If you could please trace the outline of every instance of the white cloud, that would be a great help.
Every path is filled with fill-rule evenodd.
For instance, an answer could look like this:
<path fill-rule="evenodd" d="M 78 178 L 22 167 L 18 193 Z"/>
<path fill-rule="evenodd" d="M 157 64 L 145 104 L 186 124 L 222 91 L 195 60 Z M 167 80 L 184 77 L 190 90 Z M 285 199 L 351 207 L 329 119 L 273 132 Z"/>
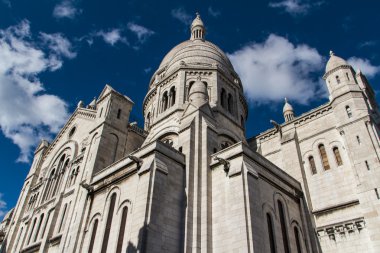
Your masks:
<path fill-rule="evenodd" d="M 230 58 L 237 72 L 242 80 L 245 92 L 250 102 L 257 103 L 265 103 L 282 101 L 286 97 L 293 101 L 304 104 L 308 103 L 311 100 L 324 95 L 325 89 L 324 85 L 320 78 L 324 66 L 323 62 L 323 58 L 316 49 L 312 48 L 305 44 L 295 45 L 288 41 L 286 38 L 271 34 L 264 43 L 252 43 L 229 55 Z"/>
<path fill-rule="evenodd" d="M 208 11 L 209 15 L 210 15 L 215 18 L 221 15 L 221 11 L 214 9 L 210 6 L 209 5 Z"/>
<path fill-rule="evenodd" d="M 364 59 L 355 57 L 352 57 L 347 60 L 347 61 L 353 68 L 357 70 L 360 69 L 364 75 L 365 74 L 367 77 L 371 78 L 378 74 L 380 71 L 380 66 L 378 66 L 372 65 L 368 59 Z"/>
<path fill-rule="evenodd" d="M 139 42 L 142 43 L 146 41 L 146 39 L 147 39 L 155 33 L 155 32 L 143 26 L 136 24 L 132 22 L 129 22 L 128 25 L 128 29 L 134 33 L 135 33 L 138 38 Z"/>
<path fill-rule="evenodd" d="M 67 57 L 67 55 L 72 55 L 58 47 L 47 54 L 33 42 L 30 30 L 30 25 L 28 21 L 23 21 L 19 24 L 0 31 L 0 128 L 4 135 L 12 140 L 20 149 L 20 154 L 18 161 L 25 162 L 29 161 L 32 147 L 39 143 L 40 138 L 49 138 L 51 134 L 56 133 L 65 122 L 68 116 L 67 105 L 62 99 L 54 95 L 48 94 L 44 91 L 44 87 L 38 78 L 39 74 L 46 71 L 54 71 L 62 66 L 62 57 Z"/>
<path fill-rule="evenodd" d="M 74 5 L 72 1 L 68 0 L 65 0 L 55 6 L 53 12 L 53 16 L 57 18 L 67 18 L 72 19 L 79 14 L 80 14 L 81 11 L 77 9 Z"/>
<path fill-rule="evenodd" d="M 172 17 L 176 18 L 178 20 L 186 25 L 190 25 L 192 21 L 192 16 L 186 12 L 184 8 L 176 8 L 178 9 L 173 9 L 171 12 Z"/>
<path fill-rule="evenodd" d="M 313 2 L 298 0 L 282 0 L 284 1 L 276 2 L 271 2 L 269 3 L 269 7 L 282 9 L 286 12 L 294 16 L 302 14 L 306 14 L 314 7 L 316 7 L 321 5 L 324 3 L 321 1 Z"/>
<path fill-rule="evenodd" d="M 73 48 L 70 41 L 61 34 L 59 33 L 52 34 L 48 34 L 41 32 L 40 34 L 41 38 L 43 41 L 49 48 L 51 50 L 56 54 L 64 56 L 70 59 L 75 58 L 76 54 L 73 50 Z"/>
<path fill-rule="evenodd" d="M 121 35 L 121 30 L 117 28 L 114 28 L 108 31 L 103 31 L 103 30 L 96 33 L 96 35 L 102 37 L 105 42 L 113 46 L 117 43 L 119 42 L 123 43 L 128 44 L 128 42 L 126 38 Z"/>
<path fill-rule="evenodd" d="M 3 195 L 4 194 L 0 193 L 0 221 L 3 220 L 3 219 L 7 212 L 7 204 L 3 199 Z"/>

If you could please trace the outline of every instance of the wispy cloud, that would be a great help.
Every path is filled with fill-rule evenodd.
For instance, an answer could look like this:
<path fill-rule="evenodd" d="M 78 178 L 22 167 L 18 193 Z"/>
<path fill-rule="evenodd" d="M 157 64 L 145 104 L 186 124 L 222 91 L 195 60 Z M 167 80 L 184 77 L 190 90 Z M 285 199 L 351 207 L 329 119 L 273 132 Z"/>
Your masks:
<path fill-rule="evenodd" d="M 271 34 L 263 43 L 252 43 L 228 55 L 229 56 L 237 72 L 241 77 L 245 92 L 250 102 L 257 103 L 266 103 L 283 101 L 285 97 L 302 104 L 306 104 L 310 101 L 325 95 L 325 87 L 320 78 L 323 67 L 323 58 L 316 49 L 304 44 L 296 45 L 292 43 L 287 39 L 283 37 Z"/>
<path fill-rule="evenodd" d="M 131 22 L 129 22 L 127 26 L 129 30 L 136 34 L 137 37 L 140 43 L 144 43 L 149 37 L 155 34 L 155 32 L 141 25 Z"/>
<path fill-rule="evenodd" d="M 112 46 L 113 46 L 118 43 L 123 43 L 128 45 L 129 44 L 127 38 L 122 35 L 122 30 L 118 28 L 112 28 L 111 30 L 105 31 L 102 30 L 96 33 L 96 36 L 102 37 L 104 41 L 108 44 Z"/>
<path fill-rule="evenodd" d="M 51 51 L 57 55 L 60 55 L 70 59 L 75 58 L 77 54 L 73 51 L 73 47 L 70 41 L 61 34 L 60 33 L 50 34 L 45 33 L 41 32 L 40 35 L 41 38 L 44 43 Z"/>
<path fill-rule="evenodd" d="M 54 17 L 59 19 L 62 18 L 74 19 L 77 15 L 81 13 L 81 10 L 75 7 L 74 2 L 69 0 L 65 0 L 61 2 L 54 7 L 53 14 Z"/>
<path fill-rule="evenodd" d="M 73 52 L 64 50 L 52 42 L 55 36 L 50 37 L 47 33 L 44 37 L 51 38 L 48 44 L 43 43 L 37 45 L 30 31 L 30 23 L 22 20 L 19 24 L 0 31 L 0 128 L 4 135 L 20 148 L 20 153 L 18 161 L 24 162 L 28 162 L 31 154 L 31 149 L 38 143 L 41 138 L 45 138 L 49 139 L 51 135 L 57 133 L 68 117 L 68 110 L 66 102 L 57 96 L 46 93 L 44 86 L 39 79 L 38 75 L 47 71 L 54 71 L 62 67 L 63 59 L 69 55 L 74 58 Z M 61 34 L 58 38 L 65 40 Z"/>
<path fill-rule="evenodd" d="M 1 2 L 9 8 L 11 8 L 12 7 L 11 2 L 10 0 L 1 0 Z"/>
<path fill-rule="evenodd" d="M 359 46 L 359 48 L 370 47 L 374 46 L 378 44 L 378 41 L 374 40 L 368 40 L 370 41 L 365 41 L 359 44 L 358 48 Z"/>
<path fill-rule="evenodd" d="M 275 2 L 271 2 L 269 3 L 269 7 L 276 8 L 280 9 L 294 16 L 307 14 L 313 7 L 317 7 L 323 4 L 323 2 L 321 1 L 312 2 L 308 1 L 298 0 L 282 0 L 284 1 Z"/>
<path fill-rule="evenodd" d="M 3 195 L 4 194 L 0 193 L 0 220 L 4 220 L 3 219 L 7 212 L 7 204 L 3 199 Z"/>
<path fill-rule="evenodd" d="M 193 17 L 188 13 L 187 13 L 185 9 L 181 7 L 182 8 L 173 9 L 171 12 L 172 17 L 178 20 L 184 24 L 186 25 L 190 25 L 192 21 Z"/>
<path fill-rule="evenodd" d="M 221 11 L 219 10 L 214 9 L 212 6 L 209 6 L 208 11 L 209 15 L 210 15 L 215 18 L 220 16 L 221 15 Z"/>
<path fill-rule="evenodd" d="M 357 70 L 360 69 L 367 77 L 372 78 L 378 74 L 379 74 L 380 70 L 380 66 L 376 66 L 371 63 L 368 59 L 365 59 L 356 57 L 352 57 L 347 60 L 347 61 L 353 68 Z"/>

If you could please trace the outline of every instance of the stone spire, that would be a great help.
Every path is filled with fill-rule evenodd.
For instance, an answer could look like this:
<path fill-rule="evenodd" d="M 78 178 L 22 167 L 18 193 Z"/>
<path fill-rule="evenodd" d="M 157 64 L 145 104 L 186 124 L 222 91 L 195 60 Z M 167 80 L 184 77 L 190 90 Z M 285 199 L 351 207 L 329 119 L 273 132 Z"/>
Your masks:
<path fill-rule="evenodd" d="M 203 22 L 200 17 L 200 14 L 198 13 L 196 13 L 196 17 L 193 21 L 191 25 L 191 40 L 204 40 L 205 38 L 205 28 Z"/>
<path fill-rule="evenodd" d="M 288 122 L 294 119 L 294 117 L 295 117 L 293 108 L 288 102 L 287 98 L 285 98 L 285 103 L 283 109 L 283 113 L 285 120 L 285 122 Z"/>

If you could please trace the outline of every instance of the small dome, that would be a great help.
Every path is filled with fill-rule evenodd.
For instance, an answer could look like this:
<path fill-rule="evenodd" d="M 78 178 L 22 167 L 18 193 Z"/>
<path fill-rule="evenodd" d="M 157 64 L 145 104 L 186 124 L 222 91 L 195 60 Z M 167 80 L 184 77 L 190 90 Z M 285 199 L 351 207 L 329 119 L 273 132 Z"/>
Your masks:
<path fill-rule="evenodd" d="M 331 51 L 330 52 L 330 58 L 327 63 L 326 65 L 326 69 L 325 71 L 326 73 L 336 68 L 341 66 L 348 65 L 348 63 L 343 59 L 337 56 Z"/>
<path fill-rule="evenodd" d="M 285 97 L 285 103 L 283 109 L 283 113 L 291 111 L 294 111 L 292 106 L 288 103 L 287 99 Z"/>
<path fill-rule="evenodd" d="M 208 94 L 206 85 L 202 82 L 200 77 L 198 77 L 197 81 L 194 82 L 191 87 L 189 93 L 189 100 L 197 105 L 200 105 L 208 101 Z"/>
<path fill-rule="evenodd" d="M 196 13 L 196 17 L 193 21 L 191 25 L 191 29 L 192 29 L 197 26 L 205 27 L 204 26 L 204 24 L 200 17 L 200 14 L 198 13 Z"/>

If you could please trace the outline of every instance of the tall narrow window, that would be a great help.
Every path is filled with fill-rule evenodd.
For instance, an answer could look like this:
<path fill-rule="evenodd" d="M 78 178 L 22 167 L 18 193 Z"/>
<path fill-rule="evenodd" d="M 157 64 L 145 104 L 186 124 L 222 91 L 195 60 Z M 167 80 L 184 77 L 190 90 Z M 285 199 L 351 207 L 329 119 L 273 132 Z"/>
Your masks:
<path fill-rule="evenodd" d="M 60 223 L 59 227 L 58 232 L 61 232 L 63 225 L 66 213 L 67 207 L 67 202 L 64 206 L 64 207 Z"/>
<path fill-rule="evenodd" d="M 272 218 L 270 214 L 268 212 L 266 215 L 267 220 L 267 224 L 269 236 L 269 240 L 270 244 L 269 243 L 270 249 L 270 253 L 276 253 L 275 238 L 273 226 Z"/>
<path fill-rule="evenodd" d="M 347 80 L 350 81 L 349 75 L 350 74 L 346 73 Z"/>
<path fill-rule="evenodd" d="M 101 108 L 99 116 L 99 118 L 102 117 L 103 108 Z"/>
<path fill-rule="evenodd" d="M 336 76 L 336 80 L 338 84 L 340 84 L 340 80 L 339 76 Z"/>
<path fill-rule="evenodd" d="M 368 161 L 365 161 L 366 166 L 367 170 L 370 170 L 370 167 Z"/>
<path fill-rule="evenodd" d="M 352 117 L 352 112 L 350 107 L 348 106 L 344 107 L 346 108 L 346 112 L 349 119 L 350 118 Z"/>
<path fill-rule="evenodd" d="M 373 189 L 375 190 L 375 193 L 377 197 L 377 199 L 380 199 L 380 195 L 377 188 Z"/>
<path fill-rule="evenodd" d="M 279 212 L 281 227 L 283 241 L 284 251 L 286 253 L 290 253 L 289 243 L 288 239 L 286 223 L 285 215 L 283 206 L 282 202 L 278 200 L 278 202 L 277 200 Z"/>
<path fill-rule="evenodd" d="M 317 173 L 316 165 L 315 164 L 314 158 L 313 156 L 309 156 L 309 163 L 311 172 L 313 175 Z"/>
<path fill-rule="evenodd" d="M 340 154 L 338 147 L 334 147 L 333 150 L 336 162 L 338 166 L 341 166 L 343 164 Z"/>
<path fill-rule="evenodd" d="M 241 126 L 244 127 L 244 119 L 242 115 L 241 118 Z"/>
<path fill-rule="evenodd" d="M 27 243 L 27 245 L 29 245 L 33 232 L 35 227 L 36 221 L 37 218 L 34 218 L 31 228 Z"/>
<path fill-rule="evenodd" d="M 126 225 L 128 209 L 129 208 L 125 206 L 122 211 L 122 214 L 120 226 L 118 240 L 116 253 L 120 253 L 122 252 L 122 248 L 123 244 L 124 236 Z"/>
<path fill-rule="evenodd" d="M 55 171 L 57 170 L 53 169 L 51 172 L 49 177 L 48 180 L 45 192 L 44 199 L 45 200 L 49 199 L 49 196 L 51 192 L 52 185 L 54 184 L 55 178 Z"/>
<path fill-rule="evenodd" d="M 360 146 L 361 142 L 361 141 L 359 136 L 356 136 L 357 141 Z"/>
<path fill-rule="evenodd" d="M 170 106 L 173 106 L 175 104 L 176 98 L 176 92 L 175 87 L 172 87 L 170 90 Z"/>
<path fill-rule="evenodd" d="M 329 170 L 330 168 L 330 167 L 327 155 L 325 148 L 323 144 L 321 144 L 318 146 L 320 154 L 322 161 L 323 168 L 326 170 Z"/>
<path fill-rule="evenodd" d="M 226 92 L 224 88 L 222 88 L 221 93 L 221 106 L 224 108 L 226 108 L 227 97 Z"/>
<path fill-rule="evenodd" d="M 120 119 L 121 115 L 121 109 L 118 109 L 117 114 L 117 119 Z"/>
<path fill-rule="evenodd" d="M 48 214 L 42 230 L 41 235 L 41 239 L 44 237 L 45 231 L 49 221 L 50 217 L 52 211 L 51 210 Z"/>
<path fill-rule="evenodd" d="M 168 91 L 164 92 L 162 102 L 162 111 L 165 111 L 168 107 L 168 92 L 166 92 Z"/>
<path fill-rule="evenodd" d="M 233 99 L 231 94 L 228 94 L 228 110 L 231 114 L 233 111 Z"/>
<path fill-rule="evenodd" d="M 38 237 L 39 232 L 44 218 L 44 214 L 43 213 L 40 217 L 40 218 L 37 228 L 33 241 L 33 242 L 37 242 L 36 241 Z"/>
<path fill-rule="evenodd" d="M 297 227 L 294 227 L 294 234 L 296 242 L 297 252 L 298 253 L 302 253 L 300 240 L 299 236 L 299 232 Z"/>
<path fill-rule="evenodd" d="M 93 226 L 92 231 L 90 242 L 88 253 L 92 253 L 93 251 L 94 244 L 96 236 L 97 229 L 98 225 L 98 220 L 97 218 L 94 222 Z"/>
<path fill-rule="evenodd" d="M 116 200 L 116 193 L 113 193 L 111 197 L 109 209 L 107 218 L 103 241 L 101 249 L 101 253 L 107 253 L 107 250 L 109 238 L 112 222 L 114 211 L 115 204 Z"/>
<path fill-rule="evenodd" d="M 150 112 L 149 112 L 146 117 L 146 122 L 145 120 L 146 124 L 145 122 L 146 126 L 146 129 L 149 130 L 150 128 L 150 119 L 151 115 L 150 117 Z"/>

